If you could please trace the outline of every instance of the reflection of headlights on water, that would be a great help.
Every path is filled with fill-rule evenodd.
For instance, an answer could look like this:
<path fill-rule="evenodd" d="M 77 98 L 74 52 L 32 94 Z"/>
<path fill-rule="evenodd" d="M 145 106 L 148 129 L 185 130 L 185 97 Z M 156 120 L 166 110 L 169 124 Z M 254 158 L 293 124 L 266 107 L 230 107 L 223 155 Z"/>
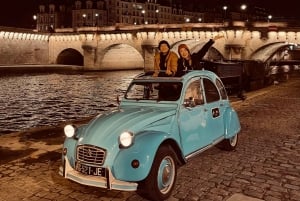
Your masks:
<path fill-rule="evenodd" d="M 128 131 L 121 133 L 121 135 L 119 136 L 119 140 L 121 147 L 126 148 L 130 147 L 132 145 L 134 140 L 134 136 L 132 132 L 129 132 Z"/>
<path fill-rule="evenodd" d="M 76 129 L 73 125 L 66 125 L 64 128 L 64 132 L 67 137 L 73 137 L 75 133 Z"/>

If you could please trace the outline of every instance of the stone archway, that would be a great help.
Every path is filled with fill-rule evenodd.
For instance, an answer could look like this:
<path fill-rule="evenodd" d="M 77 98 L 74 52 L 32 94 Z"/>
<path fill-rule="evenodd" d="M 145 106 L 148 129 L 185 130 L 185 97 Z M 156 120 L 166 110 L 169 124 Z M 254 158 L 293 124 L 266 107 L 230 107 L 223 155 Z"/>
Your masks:
<path fill-rule="evenodd" d="M 136 69 L 140 69 L 144 68 L 144 61 L 143 57 L 138 50 L 137 50 L 133 47 L 127 44 L 115 44 L 105 48 L 104 50 L 97 54 L 97 60 L 95 65 L 97 69 L 106 70 L 117 70 Z"/>
<path fill-rule="evenodd" d="M 58 56 L 55 63 L 59 64 L 70 65 L 74 65 L 83 66 L 84 64 L 84 59 L 82 54 L 76 50 L 71 48 L 70 48 L 63 50 Z"/>

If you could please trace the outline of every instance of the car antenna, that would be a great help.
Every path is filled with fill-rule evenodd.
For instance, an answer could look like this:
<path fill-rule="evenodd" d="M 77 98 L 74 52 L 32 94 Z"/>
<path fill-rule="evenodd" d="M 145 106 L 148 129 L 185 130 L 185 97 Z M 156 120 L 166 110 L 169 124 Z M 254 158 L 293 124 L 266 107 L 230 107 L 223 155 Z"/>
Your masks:
<path fill-rule="evenodd" d="M 120 110 L 120 101 L 119 94 L 117 94 L 117 99 L 116 99 L 118 106 L 118 110 Z"/>

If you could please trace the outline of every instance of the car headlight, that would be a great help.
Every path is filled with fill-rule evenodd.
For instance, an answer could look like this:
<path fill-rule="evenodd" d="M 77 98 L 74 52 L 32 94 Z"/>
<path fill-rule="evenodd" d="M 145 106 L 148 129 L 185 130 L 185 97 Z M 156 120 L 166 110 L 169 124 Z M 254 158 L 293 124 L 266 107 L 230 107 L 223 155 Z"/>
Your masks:
<path fill-rule="evenodd" d="M 133 144 L 134 140 L 134 136 L 132 132 L 129 132 L 128 131 L 121 133 L 121 135 L 119 136 L 119 140 L 121 147 L 126 148 L 130 147 Z"/>
<path fill-rule="evenodd" d="M 76 129 L 73 125 L 66 125 L 64 128 L 64 132 L 67 137 L 73 137 L 75 133 Z"/>

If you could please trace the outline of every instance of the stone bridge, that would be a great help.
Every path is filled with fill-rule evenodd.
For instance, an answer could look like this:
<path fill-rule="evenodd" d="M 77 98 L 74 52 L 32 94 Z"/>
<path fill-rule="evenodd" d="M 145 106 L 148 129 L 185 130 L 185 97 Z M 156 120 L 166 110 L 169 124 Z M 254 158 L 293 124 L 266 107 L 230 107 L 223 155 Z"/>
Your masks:
<path fill-rule="evenodd" d="M 257 23 L 247 24 L 244 22 L 234 22 L 230 23 L 210 24 L 199 23 L 195 24 L 161 25 L 146 25 L 101 27 L 83 27 L 76 30 L 61 29 L 52 34 L 48 33 L 36 33 L 25 30 L 16 30 L 0 27 L 0 40 L 2 45 L 0 48 L 0 65 L 15 64 L 62 64 L 83 66 L 87 70 L 105 70 L 136 69 L 141 68 L 152 69 L 153 65 L 153 57 L 160 40 L 167 40 L 171 45 L 172 49 L 177 53 L 177 48 L 179 44 L 184 43 L 188 45 L 193 52 L 198 50 L 211 38 L 218 34 L 224 35 L 224 38 L 217 40 L 205 57 L 209 60 L 259 60 L 265 62 L 276 59 L 281 60 L 287 53 L 287 51 L 292 51 L 288 59 L 300 59 L 300 54 L 297 47 L 300 42 L 300 28 L 289 27 L 284 23 Z"/>

